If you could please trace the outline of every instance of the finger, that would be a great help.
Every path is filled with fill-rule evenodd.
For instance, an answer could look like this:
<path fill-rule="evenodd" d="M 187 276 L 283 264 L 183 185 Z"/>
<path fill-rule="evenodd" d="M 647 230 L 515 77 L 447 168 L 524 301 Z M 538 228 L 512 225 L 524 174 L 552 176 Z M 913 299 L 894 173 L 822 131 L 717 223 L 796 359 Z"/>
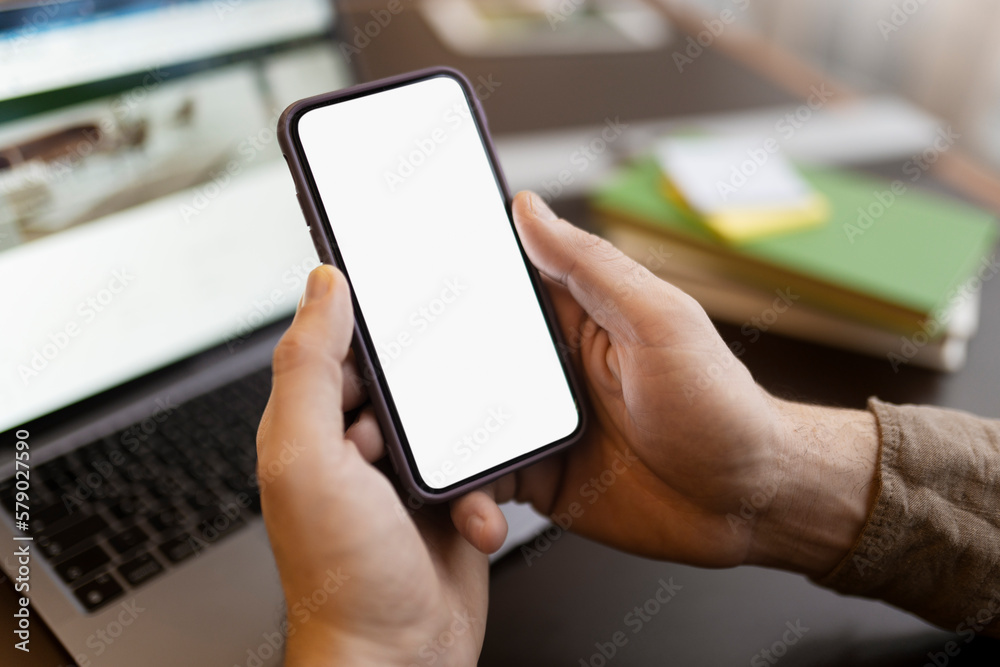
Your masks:
<path fill-rule="evenodd" d="M 543 274 L 542 281 L 545 288 L 549 295 L 559 326 L 564 333 L 579 327 L 581 322 L 586 316 L 586 311 L 579 305 L 566 288 Z"/>
<path fill-rule="evenodd" d="M 369 462 L 377 461 L 385 454 L 384 443 L 384 438 L 373 409 L 369 406 L 361 412 L 358 418 L 346 431 L 345 438 L 355 444 L 365 459 Z"/>
<path fill-rule="evenodd" d="M 518 471 L 514 474 L 513 494 L 509 496 L 498 496 L 502 499 L 510 497 L 518 502 L 530 504 L 536 511 L 543 515 L 548 516 L 555 512 L 559 494 L 563 484 L 567 462 L 566 452 L 546 458 L 533 465 Z"/>
<path fill-rule="evenodd" d="M 514 220 L 527 254 L 537 268 L 556 283 L 565 286 L 573 297 L 600 326 L 620 335 L 629 334 L 629 315 L 637 315 L 642 306 L 634 297 L 640 293 L 639 286 L 648 283 L 666 284 L 656 280 L 648 270 L 625 255 L 607 241 L 558 218 L 537 194 L 522 191 L 515 198 L 513 206 Z"/>
<path fill-rule="evenodd" d="M 581 352 L 585 337 L 593 333 L 594 323 L 575 300 L 566 288 L 543 275 L 542 279 L 544 286 L 550 295 L 553 307 L 562 337 L 563 346 L 569 353 L 571 362 L 579 373 L 583 372 Z"/>
<path fill-rule="evenodd" d="M 340 443 L 343 432 L 343 413 L 337 408 L 342 404 L 343 368 L 352 336 L 353 315 L 349 290 L 344 276 L 332 266 L 321 266 L 310 273 L 302 305 L 296 314 L 290 327 L 276 347 L 273 360 L 273 382 L 267 410 L 267 417 L 258 436 L 258 456 L 263 461 L 279 452 L 267 450 L 280 448 L 280 443 L 296 443 L 297 448 L 304 446 L 319 450 L 322 444 Z M 266 437 L 273 428 L 281 433 L 281 438 Z"/>
<path fill-rule="evenodd" d="M 368 395 L 367 386 L 367 382 L 363 377 L 358 368 L 353 352 L 351 350 L 347 359 L 342 366 L 343 378 L 343 400 L 342 411 L 346 413 L 359 407 L 367 400 Z"/>
<path fill-rule="evenodd" d="M 518 472 L 505 475 L 490 485 L 493 493 L 494 500 L 499 504 L 511 501 L 515 499 L 517 495 L 518 485 Z"/>
<path fill-rule="evenodd" d="M 490 554 L 500 549 L 506 538 L 508 527 L 505 516 L 494 499 L 494 492 L 490 486 L 483 489 L 474 491 L 456 500 L 451 503 L 451 517 L 456 528 L 467 541 L 480 552 Z"/>

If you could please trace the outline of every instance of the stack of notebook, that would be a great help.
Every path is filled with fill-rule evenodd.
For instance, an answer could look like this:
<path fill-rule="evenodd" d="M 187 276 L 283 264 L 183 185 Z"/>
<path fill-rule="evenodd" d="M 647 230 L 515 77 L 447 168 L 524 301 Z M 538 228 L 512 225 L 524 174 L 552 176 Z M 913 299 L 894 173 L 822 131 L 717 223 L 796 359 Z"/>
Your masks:
<path fill-rule="evenodd" d="M 699 300 L 713 318 L 738 326 L 750 344 L 768 331 L 881 357 L 897 368 L 905 363 L 950 372 L 965 364 L 968 341 L 977 332 L 981 284 L 1000 275 L 1000 259 L 995 253 L 997 226 L 992 215 L 946 197 L 922 191 L 907 179 L 893 182 L 828 168 L 801 169 L 797 172 L 824 204 L 822 217 L 810 216 L 800 226 L 759 234 L 727 235 L 675 191 L 662 155 L 627 165 L 593 193 L 590 201 L 606 237 L 628 254 Z"/>

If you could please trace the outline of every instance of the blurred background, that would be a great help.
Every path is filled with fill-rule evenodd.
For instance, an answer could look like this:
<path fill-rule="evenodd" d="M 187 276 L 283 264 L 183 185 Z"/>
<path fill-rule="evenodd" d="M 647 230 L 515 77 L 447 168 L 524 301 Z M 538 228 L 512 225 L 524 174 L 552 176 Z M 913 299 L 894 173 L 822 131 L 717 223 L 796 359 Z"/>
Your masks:
<path fill-rule="evenodd" d="M 893 91 L 959 128 L 966 140 L 964 146 L 995 166 L 1000 160 L 997 118 L 1000 113 L 1000 63 L 996 35 L 1000 22 L 1000 5 L 982 0 L 956 0 L 952 2 L 900 2 L 896 0 L 754 0 L 740 16 L 740 22 L 765 38 L 865 93 Z M 711 14 L 726 8 L 726 2 L 711 0 L 677 0 L 673 3 Z"/>
<path fill-rule="evenodd" d="M 316 258 L 274 133 L 280 112 L 300 98 L 428 66 L 451 65 L 466 74 L 484 108 L 510 190 L 537 190 L 565 218 L 608 238 L 649 269 L 689 292 L 704 305 L 733 351 L 766 389 L 785 397 L 863 409 L 871 394 L 892 402 L 931 403 L 1000 418 L 1000 297 L 996 218 L 1000 202 L 1000 3 L 981 0 L 534 0 L 0 0 L 0 374 L 0 433 L 24 427 L 44 445 L 179 385 L 171 400 L 201 400 L 220 387 L 230 392 L 222 402 L 193 410 L 207 426 L 168 457 L 160 440 L 184 426 L 184 409 L 158 419 L 146 466 L 194 465 L 223 500 L 237 490 L 257 498 L 253 433 L 269 389 L 269 350 L 286 326 Z M 783 665 L 921 665 L 952 636 L 881 604 L 837 597 L 800 577 L 746 568 L 718 574 L 627 557 L 569 535 L 541 543 L 546 521 L 524 508 L 507 507 L 513 535 L 493 573 L 491 619 L 482 665 L 599 664 L 595 651 L 661 577 L 677 577 L 685 592 L 659 619 L 666 631 L 643 633 L 614 664 L 746 664 L 797 618 L 815 630 L 781 660 Z M 146 573 L 231 608 L 183 618 L 197 628 L 187 643 L 130 630 L 114 647 L 126 657 L 100 664 L 146 664 L 144 650 L 163 657 L 179 645 L 215 665 L 237 662 L 285 617 L 256 503 L 221 544 L 229 561 L 175 552 L 177 533 L 198 528 L 207 504 L 174 498 L 154 480 L 128 480 L 136 498 L 183 505 L 187 523 L 156 527 L 140 511 L 133 520 L 158 541 L 141 555 Z M 37 602 L 55 632 L 27 665 L 61 665 L 91 653 L 85 641 L 116 595 L 152 595 L 150 585 L 124 576 L 137 551 L 112 551 L 110 535 L 122 527 L 106 506 L 81 513 L 107 522 L 44 556 L 51 567 Z M 80 456 L 39 471 L 44 502 L 89 465 Z M 948 664 L 996 664 L 995 645 L 978 641 Z M 94 548 L 107 551 L 99 566 L 68 575 L 67 560 Z M 254 554 L 268 576 L 244 577 L 232 553 Z M 56 511 L 38 536 L 50 538 L 75 518 Z M 102 454 L 119 445 L 105 427 L 86 448 Z M 146 627 L 173 608 L 152 604 Z M 0 479 L 0 500 L 10 507 L 12 483 Z M 196 587 L 179 575 L 197 568 L 204 578 Z M 529 540 L 541 559 L 525 558 L 518 544 Z M 240 403 L 242 422 L 225 410 Z"/>

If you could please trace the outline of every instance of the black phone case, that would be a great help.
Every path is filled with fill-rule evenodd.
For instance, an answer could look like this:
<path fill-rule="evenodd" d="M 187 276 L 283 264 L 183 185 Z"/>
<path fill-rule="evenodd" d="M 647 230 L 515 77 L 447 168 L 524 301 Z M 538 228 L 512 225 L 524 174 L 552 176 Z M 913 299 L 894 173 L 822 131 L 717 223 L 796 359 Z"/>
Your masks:
<path fill-rule="evenodd" d="M 368 384 L 368 392 L 383 433 L 390 462 L 408 492 L 422 503 L 442 502 L 455 498 L 572 445 L 583 436 L 587 415 L 582 391 L 576 377 L 547 292 L 536 269 L 531 265 L 518 238 L 518 244 L 542 308 L 575 400 L 579 417 L 577 427 L 569 436 L 479 475 L 438 491 L 420 483 L 412 456 L 400 433 L 401 428 L 375 354 L 368 345 L 362 312 L 352 291 L 355 322 L 352 346 L 360 372 Z M 296 194 L 321 262 L 333 265 L 346 272 L 324 212 L 319 205 L 319 196 L 297 135 L 297 123 L 303 114 L 312 109 L 439 76 L 451 77 L 460 83 L 473 111 L 478 131 L 483 141 L 512 225 L 512 200 L 498 160 L 482 107 L 470 83 L 462 73 L 448 67 L 435 67 L 412 72 L 297 101 L 288 107 L 280 116 L 277 130 L 278 140 L 296 186 Z"/>

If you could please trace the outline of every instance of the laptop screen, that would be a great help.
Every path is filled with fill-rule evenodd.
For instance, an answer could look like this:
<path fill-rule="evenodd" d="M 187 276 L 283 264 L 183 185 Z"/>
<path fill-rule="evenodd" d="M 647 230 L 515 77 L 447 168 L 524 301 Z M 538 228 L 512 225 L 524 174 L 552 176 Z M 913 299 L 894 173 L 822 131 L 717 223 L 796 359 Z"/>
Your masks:
<path fill-rule="evenodd" d="M 0 287 L 0 346 L 5 358 L 0 379 L 0 433 L 191 355 L 225 343 L 236 350 L 252 331 L 293 312 L 309 270 L 317 264 L 275 137 L 276 117 L 287 104 L 302 97 L 339 88 L 350 82 L 346 66 L 330 35 L 334 13 L 328 0 L 91 0 L 11 7 L 0 11 Z"/>

